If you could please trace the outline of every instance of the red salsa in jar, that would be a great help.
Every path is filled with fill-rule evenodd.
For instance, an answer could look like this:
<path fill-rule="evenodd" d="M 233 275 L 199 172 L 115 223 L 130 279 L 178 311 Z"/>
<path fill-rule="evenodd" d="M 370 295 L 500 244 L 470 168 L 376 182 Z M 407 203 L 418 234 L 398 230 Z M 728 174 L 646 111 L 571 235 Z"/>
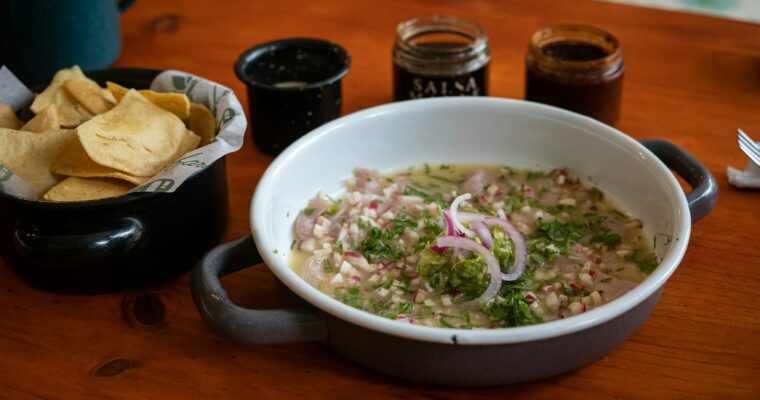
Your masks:
<path fill-rule="evenodd" d="M 525 60 L 526 64 L 525 99 L 557 106 L 589 116 L 613 126 L 619 119 L 622 94 L 624 67 L 622 50 L 618 41 L 613 35 L 593 27 L 578 25 L 555 25 L 541 28 L 531 38 Z"/>

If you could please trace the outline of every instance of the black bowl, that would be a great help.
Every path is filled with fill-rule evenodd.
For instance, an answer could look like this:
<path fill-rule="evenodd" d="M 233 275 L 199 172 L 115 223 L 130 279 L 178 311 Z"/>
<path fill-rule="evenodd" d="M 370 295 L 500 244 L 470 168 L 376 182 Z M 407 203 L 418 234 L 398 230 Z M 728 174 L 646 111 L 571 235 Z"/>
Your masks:
<path fill-rule="evenodd" d="M 0 257 L 24 280 L 40 289 L 67 293 L 90 294 L 112 292 L 153 284 L 181 274 L 191 268 L 200 257 L 219 240 L 226 226 L 228 211 L 228 201 L 225 160 L 222 158 L 189 178 L 173 193 L 132 193 L 119 197 L 90 201 L 63 203 L 34 201 L 0 193 Z M 127 87 L 145 89 L 160 71 L 130 68 L 93 71 L 85 74 L 102 85 L 107 81 L 113 81 Z"/>

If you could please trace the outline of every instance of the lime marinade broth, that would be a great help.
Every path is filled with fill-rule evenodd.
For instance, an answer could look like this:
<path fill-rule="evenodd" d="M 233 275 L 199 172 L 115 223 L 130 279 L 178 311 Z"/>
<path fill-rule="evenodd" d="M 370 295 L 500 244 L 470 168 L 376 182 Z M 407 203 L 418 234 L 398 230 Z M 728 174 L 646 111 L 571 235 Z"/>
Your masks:
<path fill-rule="evenodd" d="M 644 235 L 641 222 L 619 210 L 599 190 L 571 177 L 564 168 L 545 172 L 520 170 L 502 166 L 426 165 L 387 175 L 375 171 L 358 168 L 346 183 L 346 191 L 336 199 L 319 192 L 299 214 L 294 225 L 295 238 L 290 263 L 295 272 L 317 289 L 353 307 L 404 323 L 455 328 L 493 328 L 527 325 L 564 318 L 591 310 L 619 297 L 637 285 L 659 264 Z"/>

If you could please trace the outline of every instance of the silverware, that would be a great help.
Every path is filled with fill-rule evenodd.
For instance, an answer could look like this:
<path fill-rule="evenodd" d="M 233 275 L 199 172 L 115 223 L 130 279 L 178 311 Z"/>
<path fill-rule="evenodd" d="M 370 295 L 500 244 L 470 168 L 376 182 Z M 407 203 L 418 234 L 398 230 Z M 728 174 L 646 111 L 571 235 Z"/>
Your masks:
<path fill-rule="evenodd" d="M 756 165 L 760 166 L 760 146 L 741 129 L 738 129 L 738 143 L 740 148 Z"/>

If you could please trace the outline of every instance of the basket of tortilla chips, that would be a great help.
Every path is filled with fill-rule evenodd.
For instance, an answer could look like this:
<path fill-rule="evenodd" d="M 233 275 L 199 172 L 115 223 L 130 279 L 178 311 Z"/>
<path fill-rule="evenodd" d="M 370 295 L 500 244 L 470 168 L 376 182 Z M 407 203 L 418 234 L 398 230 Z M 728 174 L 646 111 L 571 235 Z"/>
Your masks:
<path fill-rule="evenodd" d="M 115 69 L 82 73 L 77 66 L 58 72 L 27 108 L 19 111 L 0 104 L 0 257 L 28 282 L 47 290 L 78 293 L 99 293 L 125 289 L 159 281 L 186 271 L 206 251 L 217 242 L 225 227 L 228 209 L 225 155 L 242 147 L 246 122 L 240 104 L 229 89 L 201 78 L 177 71 L 158 71 L 139 69 Z"/>

